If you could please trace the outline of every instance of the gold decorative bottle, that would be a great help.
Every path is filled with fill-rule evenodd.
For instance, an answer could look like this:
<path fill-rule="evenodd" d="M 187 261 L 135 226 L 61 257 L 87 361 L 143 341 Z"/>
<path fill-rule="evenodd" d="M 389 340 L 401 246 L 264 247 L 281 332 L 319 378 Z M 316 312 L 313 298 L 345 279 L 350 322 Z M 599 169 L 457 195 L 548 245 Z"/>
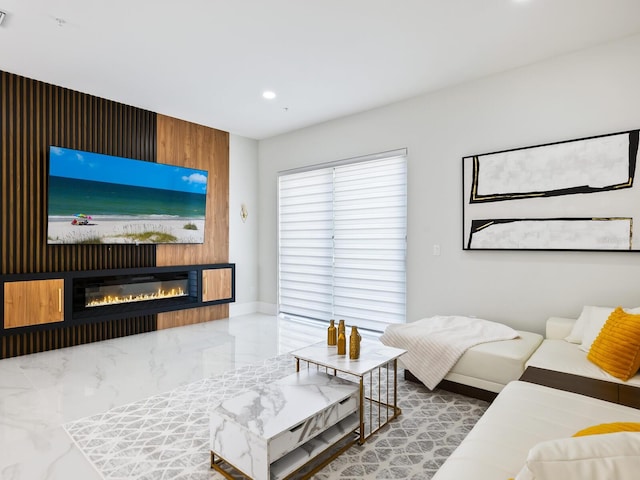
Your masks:
<path fill-rule="evenodd" d="M 342 320 L 339 320 L 338 331 L 338 335 L 340 332 L 341 331 L 346 334 L 345 329 L 345 322 L 342 318 Z"/>
<path fill-rule="evenodd" d="M 333 319 L 330 320 L 330 325 L 328 328 L 328 335 L 327 344 L 330 346 L 336 346 L 337 342 L 337 329 L 335 325 L 335 323 Z"/>
<path fill-rule="evenodd" d="M 361 337 L 358 331 L 356 326 L 352 326 L 351 331 L 349 343 L 349 359 L 358 359 L 360 355 L 360 349 Z"/>
<path fill-rule="evenodd" d="M 337 344 L 337 354 L 340 355 L 346 355 L 346 337 L 344 328 L 340 329 L 339 327 L 338 331 Z"/>

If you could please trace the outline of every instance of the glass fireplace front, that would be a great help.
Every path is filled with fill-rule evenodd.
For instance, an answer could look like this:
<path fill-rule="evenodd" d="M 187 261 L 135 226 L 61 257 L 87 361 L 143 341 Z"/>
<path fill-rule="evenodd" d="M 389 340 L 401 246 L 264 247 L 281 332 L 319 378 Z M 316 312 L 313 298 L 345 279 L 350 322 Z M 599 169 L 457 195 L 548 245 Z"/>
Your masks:
<path fill-rule="evenodd" d="M 174 299 L 195 295 L 195 288 L 191 285 L 189 272 L 174 272 L 166 273 L 135 275 L 121 275 L 108 277 L 86 278 L 74 280 L 74 310 L 79 311 L 92 308 L 140 302 Z"/>

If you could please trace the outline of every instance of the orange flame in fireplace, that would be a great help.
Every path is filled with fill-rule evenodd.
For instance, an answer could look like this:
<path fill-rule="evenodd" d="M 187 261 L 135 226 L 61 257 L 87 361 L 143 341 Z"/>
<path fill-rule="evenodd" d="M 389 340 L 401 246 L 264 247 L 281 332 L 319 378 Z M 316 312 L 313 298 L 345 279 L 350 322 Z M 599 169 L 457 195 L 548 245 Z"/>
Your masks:
<path fill-rule="evenodd" d="M 91 307 L 112 305 L 126 303 L 154 300 L 184 296 L 188 294 L 181 288 L 173 288 L 170 290 L 159 290 L 153 293 L 148 293 L 124 296 L 114 296 L 108 295 L 98 299 L 92 299 L 86 303 L 86 307 Z"/>

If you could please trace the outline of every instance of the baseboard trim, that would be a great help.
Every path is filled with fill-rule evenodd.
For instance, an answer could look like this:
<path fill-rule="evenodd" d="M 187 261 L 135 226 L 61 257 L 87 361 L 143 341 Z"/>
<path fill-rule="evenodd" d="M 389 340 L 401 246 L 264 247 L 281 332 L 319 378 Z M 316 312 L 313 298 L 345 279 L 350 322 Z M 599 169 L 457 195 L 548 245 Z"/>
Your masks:
<path fill-rule="evenodd" d="M 259 312 L 258 302 L 246 302 L 244 303 L 233 303 L 229 305 L 229 316 L 232 317 L 240 316 Z"/>
<path fill-rule="evenodd" d="M 271 315 L 276 315 L 277 313 L 277 306 L 278 305 L 264 302 L 257 302 L 257 311 L 260 313 Z"/>

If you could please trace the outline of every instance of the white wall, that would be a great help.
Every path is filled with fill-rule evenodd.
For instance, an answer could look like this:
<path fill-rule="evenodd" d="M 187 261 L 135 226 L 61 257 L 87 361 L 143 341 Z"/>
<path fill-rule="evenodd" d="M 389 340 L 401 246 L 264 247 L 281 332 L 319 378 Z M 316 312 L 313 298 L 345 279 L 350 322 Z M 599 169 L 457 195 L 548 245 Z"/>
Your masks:
<path fill-rule="evenodd" d="M 230 134 L 229 156 L 230 165 L 229 184 L 229 261 L 236 264 L 236 302 L 230 305 L 230 316 L 241 315 L 257 311 L 258 289 L 257 270 L 258 246 L 258 141 Z M 240 213 L 243 202 L 247 206 L 248 216 L 244 223 L 241 218 Z"/>
<path fill-rule="evenodd" d="M 462 250 L 461 157 L 470 155 L 640 128 L 640 35 L 623 40 L 493 76 L 382 108 L 319 125 L 259 142 L 259 297 L 262 302 L 276 304 L 277 284 L 277 171 L 404 147 L 409 151 L 408 207 L 407 312 L 409 321 L 435 314 L 469 314 L 505 322 L 515 327 L 541 332 L 549 315 L 578 316 L 583 304 L 640 306 L 640 287 L 635 280 L 640 269 L 640 255 L 633 253 L 555 252 L 487 252 Z M 441 245 L 441 256 L 431 256 L 433 244 Z"/>

